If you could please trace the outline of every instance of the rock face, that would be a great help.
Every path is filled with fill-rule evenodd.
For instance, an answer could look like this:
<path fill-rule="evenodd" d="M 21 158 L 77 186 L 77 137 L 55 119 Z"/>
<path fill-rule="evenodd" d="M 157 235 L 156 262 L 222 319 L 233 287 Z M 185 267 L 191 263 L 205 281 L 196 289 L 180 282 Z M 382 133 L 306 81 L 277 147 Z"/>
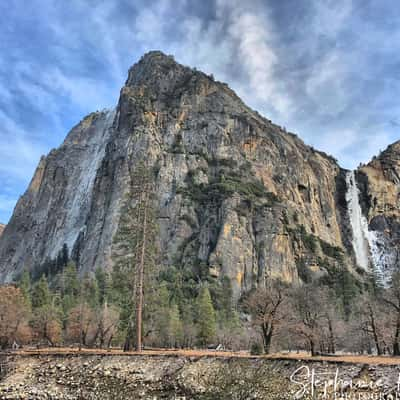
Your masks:
<path fill-rule="evenodd" d="M 377 275 L 384 283 L 388 281 L 391 271 L 399 265 L 400 257 L 400 140 L 390 146 L 377 157 L 376 157 L 368 164 L 359 168 L 359 177 L 363 201 L 363 210 L 369 222 L 369 228 L 372 233 L 373 237 L 371 248 L 372 252 L 372 259 Z"/>
<path fill-rule="evenodd" d="M 0 238 L 5 228 L 5 225 L 4 224 L 0 224 Z"/>
<path fill-rule="evenodd" d="M 0 240 L 0 281 L 11 281 L 25 268 L 33 270 L 50 259 L 55 259 L 64 246 L 82 271 L 93 271 L 96 267 L 112 269 L 112 240 L 118 226 L 122 201 L 128 189 L 132 172 L 143 159 L 154 171 L 157 190 L 162 266 L 176 265 L 194 268 L 204 267 L 216 278 L 229 277 L 236 297 L 253 286 L 263 284 L 268 277 L 279 277 L 289 282 L 305 281 L 310 274 L 327 274 L 339 263 L 354 272 L 354 256 L 346 199 L 346 174 L 332 157 L 306 146 L 299 138 L 274 124 L 246 106 L 227 85 L 216 81 L 211 77 L 176 63 L 172 57 L 158 52 L 150 52 L 132 67 L 115 110 L 92 113 L 71 130 L 61 147 L 42 158 L 28 189 L 19 201 L 5 233 Z M 380 223 L 378 210 L 389 204 L 397 210 L 385 215 L 385 229 L 397 225 L 398 209 L 397 189 L 399 165 L 395 161 L 395 166 L 383 156 L 357 173 L 360 188 L 365 180 L 365 209 L 373 225 Z M 374 196 L 383 188 L 389 188 L 390 199 Z"/>

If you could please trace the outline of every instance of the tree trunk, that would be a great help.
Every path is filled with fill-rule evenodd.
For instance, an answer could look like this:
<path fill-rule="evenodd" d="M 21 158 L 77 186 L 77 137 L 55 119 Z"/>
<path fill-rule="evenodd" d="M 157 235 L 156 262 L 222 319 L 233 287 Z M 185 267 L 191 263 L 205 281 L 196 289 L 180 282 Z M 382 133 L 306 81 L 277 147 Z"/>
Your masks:
<path fill-rule="evenodd" d="M 398 342 L 395 342 L 393 345 L 393 356 L 400 356 L 400 347 Z"/>
<path fill-rule="evenodd" d="M 132 341 L 134 334 L 134 320 L 137 314 L 137 309 L 135 309 L 135 314 L 131 314 L 128 321 L 127 333 L 125 339 L 123 350 L 124 352 L 132 350 Z M 135 266 L 136 270 L 134 272 L 133 276 L 135 280 L 134 281 L 132 287 L 132 302 L 137 304 L 137 293 L 138 279 L 137 266 Z M 139 205 L 138 212 L 138 221 L 140 222 L 141 211 L 141 207 Z M 138 254 L 139 247 L 139 243 L 136 243 L 136 249 L 135 254 Z"/>
<path fill-rule="evenodd" d="M 144 269 L 145 256 L 146 248 L 147 222 L 147 218 L 148 194 L 146 193 L 144 208 L 143 225 L 143 233 L 141 251 L 140 261 L 139 266 L 137 295 L 136 314 L 136 351 L 141 352 L 142 350 L 142 323 L 143 301 L 143 291 Z"/>
<path fill-rule="evenodd" d="M 328 352 L 331 354 L 335 354 L 336 351 L 335 346 L 335 335 L 333 331 L 333 327 L 331 319 L 329 318 L 328 320 L 329 336 Z"/>
<path fill-rule="evenodd" d="M 54 348 L 54 344 L 48 332 L 48 322 L 46 322 L 44 326 L 44 331 L 43 335 L 44 339 L 46 339 L 52 348 L 53 346 Z"/>
<path fill-rule="evenodd" d="M 131 342 L 130 337 L 128 334 L 125 340 L 124 347 L 124 352 L 130 351 L 131 347 Z"/>
<path fill-rule="evenodd" d="M 377 352 L 377 355 L 382 355 L 382 352 L 379 341 L 379 338 L 376 325 L 375 320 L 372 309 L 370 309 L 371 325 L 371 327 L 373 332 L 373 336 Z"/>
<path fill-rule="evenodd" d="M 85 347 L 87 346 L 87 336 L 88 330 L 84 329 L 83 328 L 82 335 L 82 346 Z"/>
<path fill-rule="evenodd" d="M 103 334 L 100 336 L 99 346 L 101 350 L 102 349 L 103 349 L 105 341 L 105 338 Z"/>
<path fill-rule="evenodd" d="M 79 296 L 80 301 L 79 322 L 80 338 L 79 347 L 79 351 L 81 351 L 83 343 L 83 301 L 82 294 L 83 288 L 83 284 L 81 281 L 80 286 L 80 291 Z"/>
<path fill-rule="evenodd" d="M 110 348 L 111 346 L 112 341 L 113 337 L 113 335 L 110 335 L 110 337 L 107 343 L 107 348 Z"/>
<path fill-rule="evenodd" d="M 396 329 L 393 341 L 393 355 L 396 356 L 400 356 L 400 347 L 399 343 L 400 329 L 400 314 L 398 314 L 396 324 Z"/>
<path fill-rule="evenodd" d="M 124 347 L 124 351 L 130 351 L 132 348 L 132 340 L 134 336 L 134 326 L 133 321 L 130 321 L 129 324 L 127 331 L 127 334 L 125 340 Z"/>
<path fill-rule="evenodd" d="M 265 354 L 269 354 L 271 345 L 273 331 L 273 327 L 268 325 L 269 324 L 263 324 L 262 327 L 263 336 L 263 340 L 264 350 Z"/>
<path fill-rule="evenodd" d="M 313 339 L 309 339 L 310 348 L 311 356 L 316 356 L 315 345 L 315 344 Z"/>

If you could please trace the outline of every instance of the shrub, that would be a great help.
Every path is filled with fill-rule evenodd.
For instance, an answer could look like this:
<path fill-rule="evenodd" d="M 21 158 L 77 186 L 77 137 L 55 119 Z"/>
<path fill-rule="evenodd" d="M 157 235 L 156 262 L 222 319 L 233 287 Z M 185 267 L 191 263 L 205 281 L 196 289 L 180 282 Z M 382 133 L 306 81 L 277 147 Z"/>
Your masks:
<path fill-rule="evenodd" d="M 253 355 L 261 355 L 263 352 L 263 346 L 258 342 L 253 342 L 250 347 L 250 354 Z"/>
<path fill-rule="evenodd" d="M 341 248 L 336 246 L 334 246 L 326 242 L 321 239 L 319 239 L 320 245 L 322 250 L 324 254 L 341 262 L 343 261 L 343 252 Z"/>
<path fill-rule="evenodd" d="M 261 181 L 247 181 L 242 177 L 230 175 L 226 176 L 223 175 L 218 179 L 207 184 L 196 184 L 193 179 L 193 175 L 188 175 L 188 184 L 187 188 L 178 188 L 177 193 L 182 194 L 190 198 L 194 201 L 201 203 L 206 203 L 213 202 L 218 204 L 235 193 L 242 195 L 244 199 L 251 201 L 262 200 L 266 201 L 268 205 L 272 205 L 280 200 L 274 193 L 268 192 Z"/>
<path fill-rule="evenodd" d="M 297 269 L 298 275 L 303 282 L 306 283 L 310 283 L 312 280 L 312 274 L 310 270 L 303 259 L 299 259 L 296 263 L 296 267 Z"/>

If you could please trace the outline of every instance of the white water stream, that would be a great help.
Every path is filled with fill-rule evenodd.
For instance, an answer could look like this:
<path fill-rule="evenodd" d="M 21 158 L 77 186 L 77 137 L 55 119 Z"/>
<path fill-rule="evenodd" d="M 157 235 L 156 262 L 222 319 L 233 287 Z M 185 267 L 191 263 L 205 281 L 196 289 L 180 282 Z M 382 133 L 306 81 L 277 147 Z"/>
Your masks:
<path fill-rule="evenodd" d="M 377 278 L 385 285 L 389 282 L 391 275 L 391 268 L 393 264 L 393 254 L 386 248 L 384 239 L 382 233 L 369 230 L 368 222 L 361 209 L 359 198 L 359 190 L 357 186 L 354 171 L 349 171 L 346 176 L 347 191 L 346 196 L 347 205 L 353 236 L 352 242 L 356 258 L 357 264 L 366 271 L 375 273 Z"/>
<path fill-rule="evenodd" d="M 346 198 L 353 236 L 353 241 L 352 241 L 357 263 L 360 267 L 367 271 L 369 268 L 369 242 L 368 238 L 369 234 L 368 223 L 362 212 L 359 200 L 359 190 L 356 183 L 354 170 L 347 173 L 346 178 L 347 189 Z"/>

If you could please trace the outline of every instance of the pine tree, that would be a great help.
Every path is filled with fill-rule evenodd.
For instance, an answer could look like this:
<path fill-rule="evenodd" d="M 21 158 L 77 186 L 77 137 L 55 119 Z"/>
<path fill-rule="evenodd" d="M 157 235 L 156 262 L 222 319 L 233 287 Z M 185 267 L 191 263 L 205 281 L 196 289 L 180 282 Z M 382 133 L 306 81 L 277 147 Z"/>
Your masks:
<path fill-rule="evenodd" d="M 61 251 L 59 252 L 55 261 L 55 273 L 57 273 L 61 271 L 67 266 L 69 259 L 69 254 L 68 247 L 66 243 L 64 243 Z"/>
<path fill-rule="evenodd" d="M 73 308 L 78 304 L 79 296 L 79 289 L 80 285 L 76 266 L 74 262 L 69 262 L 65 268 L 62 272 L 61 279 L 61 292 L 62 306 L 64 314 L 64 319 L 68 315 L 69 311 Z"/>
<path fill-rule="evenodd" d="M 60 319 L 61 319 L 61 310 L 57 302 L 57 296 L 54 296 L 50 291 L 46 277 L 43 274 L 32 290 L 32 298 L 33 316 L 32 323 L 33 329 L 38 338 L 47 340 L 49 344 L 53 345 L 60 340 L 62 327 Z"/>
<path fill-rule="evenodd" d="M 198 339 L 200 344 L 204 346 L 211 342 L 214 338 L 216 333 L 216 314 L 212 302 L 209 290 L 207 287 L 201 287 L 197 301 L 197 317 Z"/>
<path fill-rule="evenodd" d="M 183 338 L 183 325 L 180 316 L 179 308 L 176 304 L 172 304 L 170 308 L 169 315 L 169 327 L 168 331 L 169 337 L 169 346 L 176 348 L 182 346 Z"/>
<path fill-rule="evenodd" d="M 124 323 L 126 330 L 124 350 L 130 350 L 134 339 L 137 352 L 142 350 L 142 332 L 144 299 L 147 291 L 152 290 L 152 279 L 155 275 L 154 271 L 155 267 L 157 254 L 156 239 L 157 227 L 155 211 L 155 195 L 153 173 L 141 162 L 132 173 L 130 189 L 124 201 L 117 232 L 115 236 L 113 250 L 114 268 L 113 279 L 128 296 L 125 300 L 117 295 L 122 303 L 122 314 L 126 319 Z"/>
<path fill-rule="evenodd" d="M 342 300 L 343 307 L 343 311 L 346 318 L 348 318 L 351 312 L 351 305 L 354 299 L 359 293 L 359 289 L 356 284 L 357 283 L 355 279 L 351 273 L 342 267 L 339 272 L 337 276 L 335 284 L 336 284 L 336 291 L 338 295 Z"/>
<path fill-rule="evenodd" d="M 78 294 L 79 290 L 79 280 L 78 275 L 77 268 L 74 262 L 69 262 L 66 267 L 63 276 L 64 274 L 64 294 L 68 295 L 75 296 Z"/>
<path fill-rule="evenodd" d="M 153 343 L 160 347 L 164 347 L 169 346 L 169 335 L 170 313 L 170 294 L 165 284 L 161 283 L 156 290 L 152 291 L 146 296 L 146 310 L 145 314 L 146 328 L 146 332 L 151 332 L 151 338 Z"/>
<path fill-rule="evenodd" d="M 196 304 L 197 298 L 193 299 L 189 299 L 184 303 L 180 307 L 180 312 L 183 328 L 183 347 L 192 347 L 195 343 L 196 335 L 195 316 Z"/>
<path fill-rule="evenodd" d="M 23 296 L 28 307 L 30 308 L 31 306 L 31 280 L 29 272 L 25 269 L 20 278 L 18 284 L 19 289 L 20 289 Z"/>
<path fill-rule="evenodd" d="M 32 304 L 33 308 L 39 308 L 43 306 L 48 305 L 51 303 L 51 295 L 46 277 L 43 274 L 40 279 L 36 284 L 33 289 L 32 294 Z"/>
<path fill-rule="evenodd" d="M 98 289 L 98 302 L 101 306 L 108 302 L 110 295 L 110 278 L 107 272 L 103 269 L 99 267 L 99 268 L 96 269 L 95 273 L 95 277 Z"/>
<path fill-rule="evenodd" d="M 81 282 L 80 297 L 81 297 L 80 301 L 89 305 L 93 309 L 99 309 L 99 288 L 96 280 L 91 278 L 89 274 L 85 274 Z"/>

